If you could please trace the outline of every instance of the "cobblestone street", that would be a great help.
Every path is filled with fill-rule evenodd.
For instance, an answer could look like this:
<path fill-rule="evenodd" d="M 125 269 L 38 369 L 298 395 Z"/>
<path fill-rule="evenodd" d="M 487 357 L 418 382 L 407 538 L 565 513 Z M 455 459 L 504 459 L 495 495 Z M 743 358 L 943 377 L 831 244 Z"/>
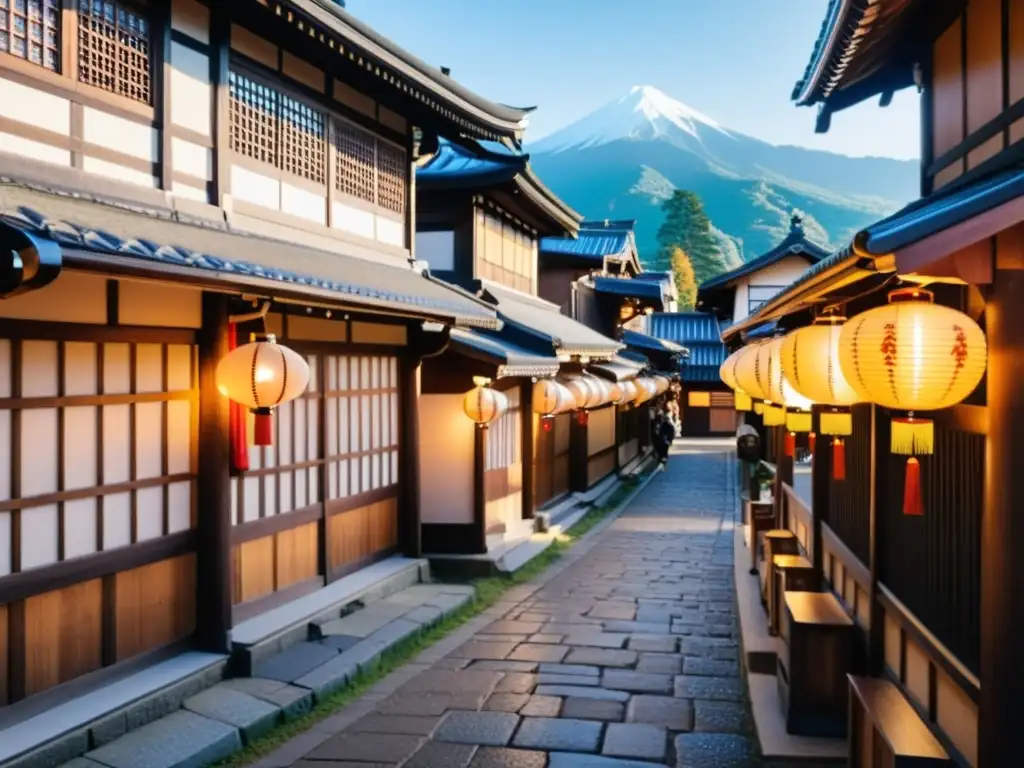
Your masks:
<path fill-rule="evenodd" d="M 378 685 L 353 706 L 318 725 L 260 765 L 305 768 L 372 766 L 507 768 L 630 768 L 657 765 L 726 768 L 756 764 L 744 684 L 740 675 L 737 627 L 732 580 L 732 524 L 736 485 L 734 465 L 728 455 L 679 443 L 666 471 L 659 473 L 614 523 L 574 548 L 546 583 L 519 586 L 504 601 Z"/>

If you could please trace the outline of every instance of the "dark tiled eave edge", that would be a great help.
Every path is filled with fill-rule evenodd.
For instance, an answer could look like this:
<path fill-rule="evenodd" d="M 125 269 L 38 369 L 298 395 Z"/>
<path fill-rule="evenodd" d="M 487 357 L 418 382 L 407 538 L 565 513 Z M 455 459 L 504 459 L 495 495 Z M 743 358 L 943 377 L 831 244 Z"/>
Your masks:
<path fill-rule="evenodd" d="M 411 294 L 388 294 L 377 289 L 296 273 L 237 260 L 229 260 L 183 248 L 141 239 L 125 239 L 73 223 L 47 220 L 31 209 L 19 208 L 15 211 L 4 211 L 0 206 L 0 222 L 52 241 L 61 246 L 64 264 L 72 268 L 118 275 L 167 279 L 216 290 L 250 290 L 254 293 L 300 301 L 318 301 L 335 306 L 416 318 L 438 320 L 461 326 L 496 329 L 501 327 L 492 307 L 471 294 L 425 275 L 419 276 L 441 290 L 458 295 L 463 300 L 450 302 Z M 211 223 L 185 216 L 178 212 L 98 199 L 82 193 L 66 193 L 0 176 L 0 191 L 6 186 L 27 189 L 46 195 L 69 198 L 115 209 L 126 213 L 151 217 L 172 225 L 192 227 L 225 234 L 225 230 Z M 231 237 L 248 238 L 265 243 L 276 242 L 232 230 Z M 479 307 L 479 313 L 467 311 Z"/>
<path fill-rule="evenodd" d="M 289 8 L 294 8 L 317 24 L 340 38 L 336 50 L 351 61 L 364 66 L 371 73 L 452 121 L 492 137 L 518 137 L 524 128 L 523 121 L 532 108 L 516 108 L 498 104 L 483 98 L 460 85 L 436 68 L 429 65 L 359 21 L 330 0 L 277 0 L 268 6 L 279 15 L 287 14 Z M 310 37 L 315 37 L 314 30 L 309 28 Z"/>
<path fill-rule="evenodd" d="M 498 369 L 498 378 L 515 377 L 546 377 L 555 375 L 558 371 L 560 364 L 557 358 L 540 355 L 514 346 L 501 339 L 466 330 L 456 330 L 451 335 L 451 343 L 455 351 L 468 357 L 496 365 Z"/>
<path fill-rule="evenodd" d="M 795 84 L 792 99 L 800 106 L 810 105 L 827 97 L 837 77 L 845 66 L 845 62 L 856 32 L 860 26 L 868 6 L 855 0 L 830 0 L 829 5 L 811 56 L 802 79 Z"/>

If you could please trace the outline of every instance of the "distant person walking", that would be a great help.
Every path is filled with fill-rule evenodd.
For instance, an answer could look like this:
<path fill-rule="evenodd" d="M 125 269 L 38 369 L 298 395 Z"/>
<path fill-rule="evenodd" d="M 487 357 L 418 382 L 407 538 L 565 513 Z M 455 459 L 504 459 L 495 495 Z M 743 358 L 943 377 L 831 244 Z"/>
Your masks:
<path fill-rule="evenodd" d="M 660 409 L 656 414 L 652 424 L 652 443 L 661 465 L 666 466 L 670 447 L 675 439 L 676 431 L 674 426 L 671 421 Z"/>

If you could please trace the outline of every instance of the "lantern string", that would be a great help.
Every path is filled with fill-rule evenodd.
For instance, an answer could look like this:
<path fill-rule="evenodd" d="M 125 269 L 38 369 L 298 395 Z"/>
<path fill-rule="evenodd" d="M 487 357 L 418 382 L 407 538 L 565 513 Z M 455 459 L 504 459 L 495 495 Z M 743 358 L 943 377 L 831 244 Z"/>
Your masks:
<path fill-rule="evenodd" d="M 818 316 L 833 314 L 844 306 L 863 298 L 886 289 L 893 281 L 898 279 L 898 274 L 894 273 L 880 284 L 861 293 L 850 297 L 845 297 L 840 301 L 830 304 L 824 305 Z"/>

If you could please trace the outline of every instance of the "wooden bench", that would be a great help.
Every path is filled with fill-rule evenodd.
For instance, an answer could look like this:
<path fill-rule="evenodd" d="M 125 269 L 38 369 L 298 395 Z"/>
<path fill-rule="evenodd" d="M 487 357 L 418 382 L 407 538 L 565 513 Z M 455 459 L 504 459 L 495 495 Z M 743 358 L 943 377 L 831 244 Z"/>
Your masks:
<path fill-rule="evenodd" d="M 848 765 L 852 768 L 922 768 L 929 766 L 953 766 L 954 762 L 895 684 L 886 679 L 849 676 L 849 754 Z"/>
<path fill-rule="evenodd" d="M 805 591 L 812 592 L 819 591 L 819 579 L 810 560 L 800 555 L 784 554 L 774 556 L 771 561 L 769 617 L 769 634 L 778 635 L 782 624 L 781 615 L 783 604 L 782 596 L 788 591 Z"/>
<path fill-rule="evenodd" d="M 788 733 L 795 735 L 841 737 L 846 736 L 848 703 L 847 676 L 851 670 L 854 626 L 852 621 L 836 598 L 830 592 L 784 592 L 785 610 L 782 619 L 785 625 L 780 633 L 783 639 L 777 662 L 777 681 Z"/>
<path fill-rule="evenodd" d="M 773 529 L 764 532 L 761 550 L 762 557 L 758 563 L 762 599 L 766 607 L 771 605 L 771 565 L 775 556 L 784 554 L 795 555 L 800 555 L 799 543 L 794 534 L 787 529 Z"/>
<path fill-rule="evenodd" d="M 761 537 L 764 532 L 774 529 L 776 525 L 773 503 L 769 501 L 750 501 L 750 528 L 749 532 L 750 538 L 749 543 L 751 555 L 751 564 L 750 571 L 751 575 L 758 575 L 758 559 Z"/>

